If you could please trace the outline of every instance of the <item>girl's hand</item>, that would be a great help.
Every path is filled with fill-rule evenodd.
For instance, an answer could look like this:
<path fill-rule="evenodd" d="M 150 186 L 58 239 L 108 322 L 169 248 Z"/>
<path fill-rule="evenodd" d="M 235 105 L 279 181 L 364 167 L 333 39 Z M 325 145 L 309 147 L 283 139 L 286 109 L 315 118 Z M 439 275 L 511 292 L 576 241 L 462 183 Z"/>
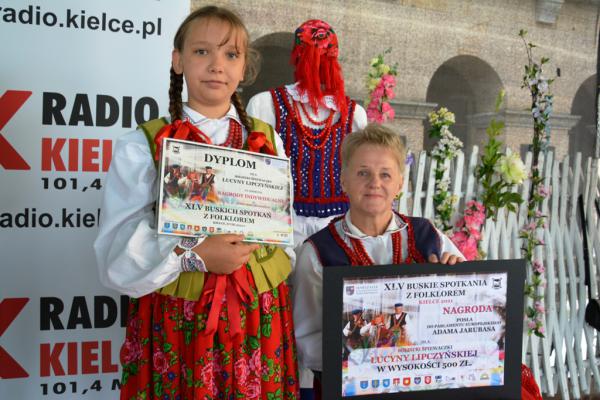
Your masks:
<path fill-rule="evenodd" d="M 203 259 L 203 260 L 208 271 L 217 274 L 230 274 L 248 262 L 251 253 L 261 246 L 257 244 L 247 244 L 242 242 L 245 236 L 234 234 L 222 234 L 208 237 L 201 243 L 192 249 Z"/>
<path fill-rule="evenodd" d="M 453 265 L 457 263 L 464 262 L 465 260 L 464 258 L 454 255 L 448 252 L 443 252 L 442 256 L 440 261 L 437 256 L 435 254 L 431 254 L 427 260 L 431 263 L 439 263 L 444 264 Z"/>

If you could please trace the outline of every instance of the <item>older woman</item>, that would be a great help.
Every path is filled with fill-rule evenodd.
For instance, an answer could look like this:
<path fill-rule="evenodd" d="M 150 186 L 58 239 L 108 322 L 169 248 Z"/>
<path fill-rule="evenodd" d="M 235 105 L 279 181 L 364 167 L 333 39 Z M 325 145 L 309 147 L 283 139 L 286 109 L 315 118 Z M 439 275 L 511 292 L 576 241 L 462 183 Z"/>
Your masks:
<path fill-rule="evenodd" d="M 400 137 L 393 131 L 378 125 L 369 125 L 363 130 L 355 132 L 344 139 L 341 151 L 342 165 L 341 184 L 350 201 L 349 211 L 344 215 L 335 219 L 324 229 L 311 236 L 299 249 L 294 279 L 294 320 L 300 363 L 315 371 L 322 371 L 322 267 L 330 265 L 352 265 L 397 264 L 416 262 L 439 262 L 452 265 L 465 259 L 449 239 L 435 228 L 427 219 L 406 216 L 393 212 L 392 205 L 394 198 L 401 192 L 406 153 Z"/>
<path fill-rule="evenodd" d="M 405 159 L 405 150 L 399 136 L 387 128 L 377 125 L 367 125 L 364 130 L 355 132 L 344 140 L 341 151 L 342 163 L 341 183 L 350 200 L 350 208 L 346 214 L 333 220 L 326 228 L 313 235 L 299 248 L 293 287 L 295 330 L 300 364 L 315 371 L 315 384 L 316 398 L 320 399 L 320 373 L 322 369 L 322 271 L 324 266 L 345 265 L 398 264 L 416 262 L 439 262 L 450 265 L 464 261 L 464 257 L 447 237 L 436 229 L 427 219 L 401 215 L 392 211 L 392 201 L 402 188 Z M 526 400 L 542 400 L 539 388 L 528 368 L 522 364 L 522 398 Z"/>

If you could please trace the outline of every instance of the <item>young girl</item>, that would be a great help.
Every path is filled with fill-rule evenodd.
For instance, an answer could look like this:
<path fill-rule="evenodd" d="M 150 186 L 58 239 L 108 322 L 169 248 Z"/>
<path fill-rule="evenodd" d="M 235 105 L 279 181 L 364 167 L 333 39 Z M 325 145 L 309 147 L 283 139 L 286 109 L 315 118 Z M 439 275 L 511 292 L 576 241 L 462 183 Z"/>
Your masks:
<path fill-rule="evenodd" d="M 210 6 L 196 10 L 185 19 L 175 35 L 171 69 L 170 104 L 171 123 L 164 119 L 149 122 L 118 140 L 107 179 L 100 232 L 94 246 L 103 283 L 131 297 L 126 339 L 121 351 L 123 370 L 121 398 L 200 399 L 238 399 L 297 398 L 298 390 L 295 348 L 289 293 L 285 281 L 290 271 L 290 260 L 280 248 L 268 248 L 244 243 L 241 235 L 225 234 L 202 238 L 179 238 L 156 235 L 153 210 L 158 190 L 155 160 L 159 159 L 162 137 L 174 137 L 238 148 L 244 145 L 250 150 L 273 154 L 284 147 L 269 125 L 247 116 L 236 93 L 239 82 L 249 79 L 254 69 L 247 31 L 239 18 L 227 9 Z M 187 105 L 180 101 L 184 77 L 188 94 Z"/>

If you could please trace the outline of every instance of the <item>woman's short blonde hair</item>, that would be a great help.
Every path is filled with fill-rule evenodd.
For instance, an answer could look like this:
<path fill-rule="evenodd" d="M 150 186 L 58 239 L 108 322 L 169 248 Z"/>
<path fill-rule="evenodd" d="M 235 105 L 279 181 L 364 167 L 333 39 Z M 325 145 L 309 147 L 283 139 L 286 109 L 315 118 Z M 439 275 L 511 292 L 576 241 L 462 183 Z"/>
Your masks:
<path fill-rule="evenodd" d="M 372 145 L 379 146 L 391 150 L 397 160 L 400 172 L 404 173 L 405 162 L 406 158 L 406 150 L 400 135 L 387 127 L 377 124 L 368 124 L 365 128 L 354 132 L 345 137 L 342 143 L 341 152 L 342 169 L 346 168 L 358 147 L 365 145 Z"/>

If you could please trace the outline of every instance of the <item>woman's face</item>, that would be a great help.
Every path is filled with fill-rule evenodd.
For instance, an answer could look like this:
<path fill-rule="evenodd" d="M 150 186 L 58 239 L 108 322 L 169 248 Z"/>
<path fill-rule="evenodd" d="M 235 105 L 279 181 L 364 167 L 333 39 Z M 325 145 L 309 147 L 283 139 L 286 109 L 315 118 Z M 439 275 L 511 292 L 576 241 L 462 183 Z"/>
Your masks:
<path fill-rule="evenodd" d="M 347 165 L 342 171 L 341 182 L 343 189 L 349 197 L 352 215 L 364 217 L 381 217 L 391 214 L 393 201 L 400 191 L 403 183 L 403 176 L 400 171 L 397 159 L 392 151 L 381 146 L 367 144 L 359 146 L 351 157 Z"/>

